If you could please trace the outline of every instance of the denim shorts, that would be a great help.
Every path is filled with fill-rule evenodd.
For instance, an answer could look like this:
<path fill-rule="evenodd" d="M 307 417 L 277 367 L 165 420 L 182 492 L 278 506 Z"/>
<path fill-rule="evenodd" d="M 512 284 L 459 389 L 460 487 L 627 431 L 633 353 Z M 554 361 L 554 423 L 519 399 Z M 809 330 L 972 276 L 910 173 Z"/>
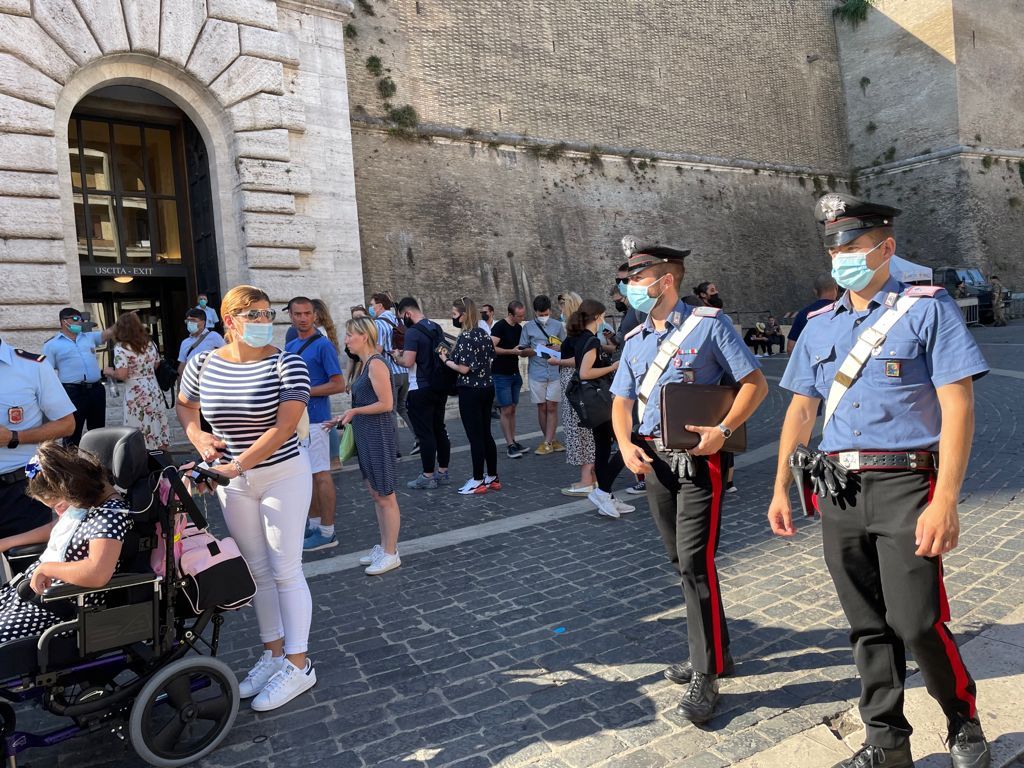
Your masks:
<path fill-rule="evenodd" d="M 499 408 L 518 404 L 523 381 L 520 373 L 510 375 L 492 374 L 493 381 L 495 392 L 495 405 Z"/>

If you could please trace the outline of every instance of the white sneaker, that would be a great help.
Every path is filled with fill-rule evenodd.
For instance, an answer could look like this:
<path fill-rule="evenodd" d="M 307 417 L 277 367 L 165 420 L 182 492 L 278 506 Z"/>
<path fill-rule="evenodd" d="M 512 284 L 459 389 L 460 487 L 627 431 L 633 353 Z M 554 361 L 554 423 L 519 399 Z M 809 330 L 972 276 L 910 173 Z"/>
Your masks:
<path fill-rule="evenodd" d="M 478 480 L 471 478 L 457 491 L 461 495 L 470 495 L 483 494 L 488 491 L 488 485 L 482 480 Z"/>
<path fill-rule="evenodd" d="M 629 513 L 635 511 L 635 507 L 619 500 L 612 496 L 611 499 L 613 505 L 620 515 Z"/>
<path fill-rule="evenodd" d="M 396 549 L 396 554 L 392 555 L 381 550 L 370 566 L 366 568 L 364 572 L 368 575 L 380 575 L 397 568 L 401 565 L 401 561 Z"/>
<path fill-rule="evenodd" d="M 371 565 L 378 552 L 383 552 L 382 547 L 378 544 L 373 547 L 368 554 L 361 557 L 359 561 L 360 565 L 365 566 Z"/>
<path fill-rule="evenodd" d="M 301 670 L 294 666 L 291 662 L 285 661 L 280 669 L 276 672 L 256 698 L 252 701 L 251 708 L 256 711 L 263 712 L 273 710 L 287 703 L 316 684 L 316 675 L 311 662 L 308 658 L 305 667 Z"/>
<path fill-rule="evenodd" d="M 273 657 L 271 650 L 265 650 L 239 686 L 240 699 L 245 699 L 253 697 L 260 693 L 274 675 L 280 670 L 285 657 Z"/>
<path fill-rule="evenodd" d="M 599 514 L 613 518 L 617 518 L 621 515 L 614 505 L 614 501 L 611 495 L 599 489 L 596 489 L 587 496 L 588 500 L 596 506 Z"/>

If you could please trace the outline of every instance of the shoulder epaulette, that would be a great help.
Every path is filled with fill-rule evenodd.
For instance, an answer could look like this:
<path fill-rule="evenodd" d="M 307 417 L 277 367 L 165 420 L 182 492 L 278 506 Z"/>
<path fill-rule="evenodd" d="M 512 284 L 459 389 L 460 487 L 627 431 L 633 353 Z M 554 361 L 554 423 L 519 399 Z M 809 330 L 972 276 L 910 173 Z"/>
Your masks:
<path fill-rule="evenodd" d="M 21 349 L 15 349 L 14 352 L 18 357 L 38 363 L 45 361 L 45 355 L 32 353 Z"/>
<path fill-rule="evenodd" d="M 643 324 L 638 324 L 623 337 L 624 342 L 629 339 L 641 332 L 643 329 Z"/>
<path fill-rule="evenodd" d="M 699 317 L 717 317 L 722 311 L 720 308 L 708 306 L 700 306 L 702 307 L 697 307 L 693 310 L 693 314 Z"/>
<path fill-rule="evenodd" d="M 906 291 L 905 295 L 911 297 L 929 297 L 933 298 L 945 292 L 944 287 L 933 285 L 923 285 L 919 286 L 912 286 Z"/>
<path fill-rule="evenodd" d="M 812 312 L 808 313 L 807 318 L 808 320 L 816 316 L 832 311 L 836 307 L 836 302 L 833 302 Z"/>

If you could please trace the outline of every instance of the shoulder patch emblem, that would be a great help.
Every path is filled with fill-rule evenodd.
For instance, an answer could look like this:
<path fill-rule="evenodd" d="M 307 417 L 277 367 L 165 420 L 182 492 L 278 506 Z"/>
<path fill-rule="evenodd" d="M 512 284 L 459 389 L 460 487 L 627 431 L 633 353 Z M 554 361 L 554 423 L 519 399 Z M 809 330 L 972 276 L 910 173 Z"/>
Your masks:
<path fill-rule="evenodd" d="M 906 291 L 905 295 L 912 297 L 931 297 L 933 298 L 945 292 L 944 287 L 933 285 L 925 285 L 921 286 L 912 286 Z"/>
<path fill-rule="evenodd" d="M 635 336 L 643 330 L 643 324 L 639 324 L 636 326 L 624 336 L 623 340 L 624 342 L 629 339 Z"/>
<path fill-rule="evenodd" d="M 702 306 L 694 309 L 693 314 L 699 317 L 715 317 L 720 314 L 722 310 L 719 308 L 707 306 Z"/>
<path fill-rule="evenodd" d="M 812 312 L 807 315 L 808 320 L 816 316 L 824 314 L 833 310 L 836 306 L 836 302 L 833 302 Z"/>
<path fill-rule="evenodd" d="M 15 349 L 14 352 L 20 358 L 39 363 L 45 361 L 45 355 L 32 353 L 21 349 Z"/>

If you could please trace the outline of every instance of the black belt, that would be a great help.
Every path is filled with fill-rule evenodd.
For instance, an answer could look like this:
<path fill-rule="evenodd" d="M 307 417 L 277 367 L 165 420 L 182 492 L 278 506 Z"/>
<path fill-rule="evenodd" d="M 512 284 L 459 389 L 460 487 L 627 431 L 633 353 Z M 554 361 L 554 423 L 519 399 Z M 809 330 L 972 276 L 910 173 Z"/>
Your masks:
<path fill-rule="evenodd" d="M 64 388 L 82 388 L 87 389 L 98 386 L 102 386 L 100 380 L 95 382 L 85 382 L 63 383 Z"/>
<path fill-rule="evenodd" d="M 848 471 L 881 470 L 933 470 L 938 468 L 938 455 L 934 453 L 925 451 L 903 452 L 850 451 L 828 453 L 827 455 Z"/>
<path fill-rule="evenodd" d="M 12 485 L 27 479 L 24 468 L 20 468 L 0 475 L 0 484 L 5 485 Z"/>

